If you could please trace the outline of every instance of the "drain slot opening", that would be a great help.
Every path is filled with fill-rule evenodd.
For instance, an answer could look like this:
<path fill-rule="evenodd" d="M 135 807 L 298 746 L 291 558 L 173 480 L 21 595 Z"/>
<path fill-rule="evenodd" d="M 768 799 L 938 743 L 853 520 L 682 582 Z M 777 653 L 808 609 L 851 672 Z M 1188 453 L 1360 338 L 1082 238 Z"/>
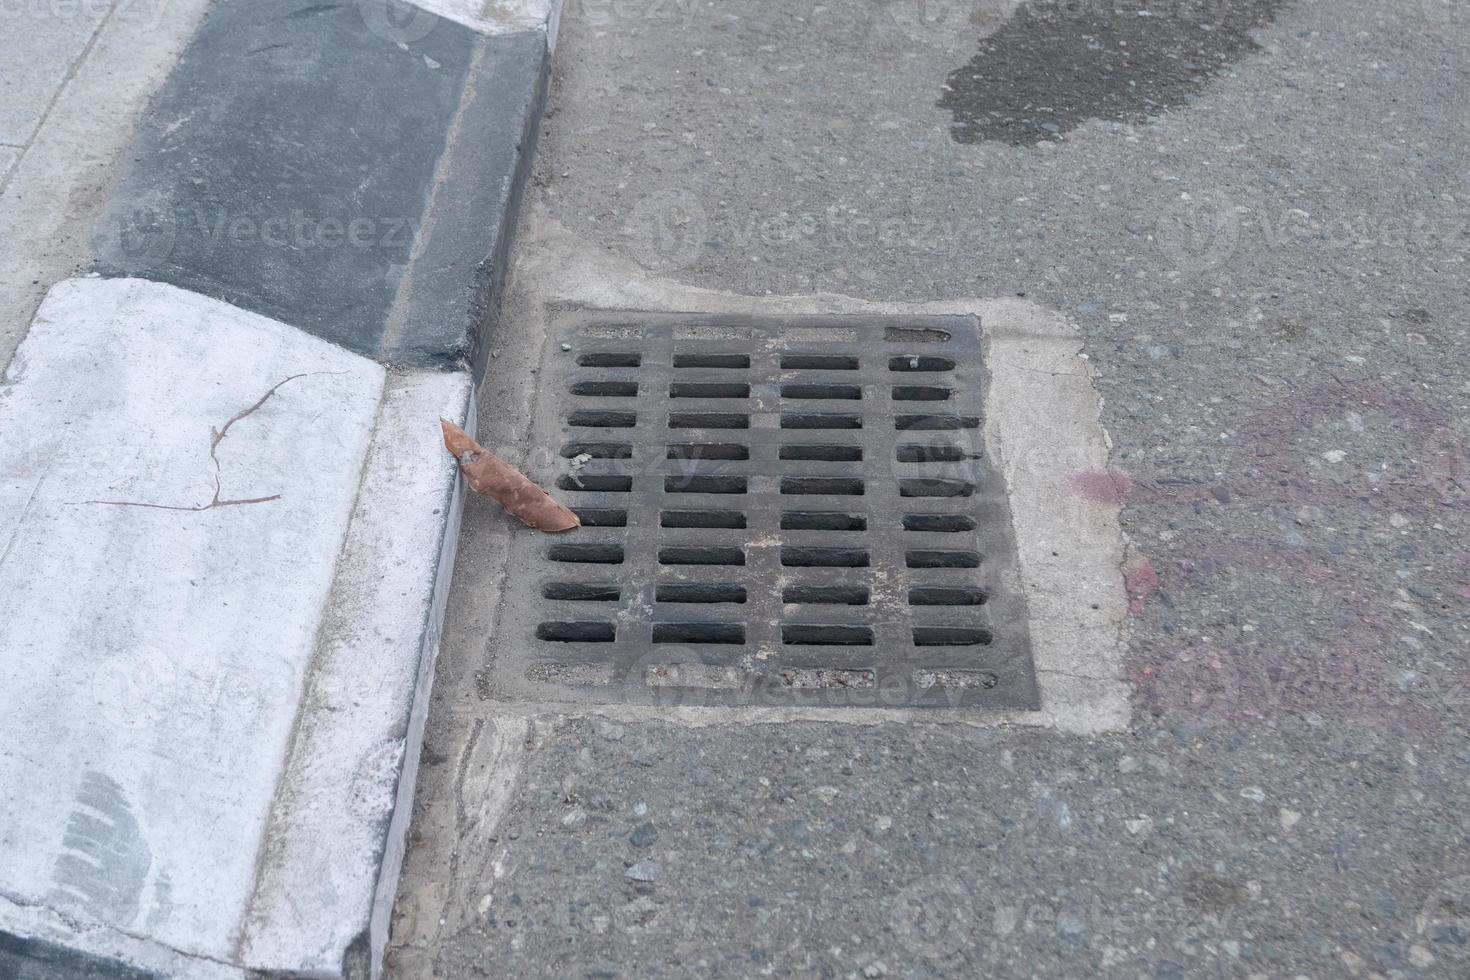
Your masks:
<path fill-rule="evenodd" d="M 906 565 L 910 568 L 975 568 L 980 566 L 980 555 L 973 551 L 952 551 L 927 550 L 923 551 L 906 551 Z"/>
<path fill-rule="evenodd" d="M 976 588 L 954 587 L 916 587 L 909 590 L 909 605 L 928 606 L 977 606 L 985 603 L 987 596 L 983 590 Z"/>
<path fill-rule="evenodd" d="M 781 445 L 779 456 L 780 460 L 793 461 L 811 461 L 854 462 L 863 460 L 863 447 L 848 445 L 824 445 L 812 444 Z"/>
<path fill-rule="evenodd" d="M 936 688 L 955 690 L 978 689 L 988 690 L 996 687 L 1000 682 L 999 675 L 988 671 L 958 670 L 922 670 L 913 672 L 912 677 L 916 686 L 922 689 Z"/>
<path fill-rule="evenodd" d="M 722 547 L 667 547 L 659 549 L 658 556 L 659 563 L 666 566 L 681 565 L 706 565 L 745 566 L 745 556 L 742 548 Z"/>
<path fill-rule="evenodd" d="M 627 510 L 612 508 L 581 508 L 576 507 L 571 508 L 584 526 L 597 527 L 627 527 Z"/>
<path fill-rule="evenodd" d="M 886 327 L 884 334 L 884 339 L 889 342 L 901 343 L 906 342 L 916 342 L 925 343 L 950 341 L 952 334 L 946 330 L 931 328 L 905 327 Z"/>
<path fill-rule="evenodd" d="M 711 511 L 675 510 L 661 512 L 661 526 L 669 528 L 724 528 L 743 529 L 747 527 L 746 515 L 738 511 Z"/>
<path fill-rule="evenodd" d="M 867 531 L 867 521 L 866 516 L 835 512 L 787 511 L 782 514 L 780 526 L 782 530 L 856 531 Z"/>
<path fill-rule="evenodd" d="M 670 413 L 668 424 L 670 429 L 749 429 L 749 415 L 736 413 Z"/>
<path fill-rule="evenodd" d="M 587 367 L 639 367 L 641 363 L 641 354 L 632 352 L 594 352 L 579 355 L 577 359 L 577 365 Z"/>
<path fill-rule="evenodd" d="M 615 602 L 622 598 L 619 585 L 608 583 L 573 582 L 548 582 L 543 585 L 542 594 L 544 598 L 555 600 L 574 601 Z"/>
<path fill-rule="evenodd" d="M 956 362 L 950 358 L 921 355 L 902 355 L 890 358 L 888 365 L 889 371 L 900 372 L 946 372 L 954 370 Z"/>
<path fill-rule="evenodd" d="M 782 624 L 782 643 L 791 645 L 856 646 L 872 646 L 874 635 L 871 627 L 861 626 L 795 624 Z"/>
<path fill-rule="evenodd" d="M 894 418 L 895 429 L 902 431 L 948 431 L 978 428 L 979 418 L 953 415 L 899 415 Z"/>
<path fill-rule="evenodd" d="M 614 642 L 616 634 L 615 626 L 611 623 L 590 621 L 571 621 L 569 622 L 544 622 L 538 625 L 536 635 L 538 639 L 556 642 Z"/>
<path fill-rule="evenodd" d="M 689 476 L 665 476 L 664 488 L 666 492 L 726 494 L 745 494 L 747 490 L 747 478 L 740 476 L 687 475 Z"/>
<path fill-rule="evenodd" d="M 973 495 L 976 489 L 974 484 L 967 481 L 936 479 L 904 479 L 899 481 L 900 496 L 906 498 L 932 498 L 969 497 Z"/>
<path fill-rule="evenodd" d="M 652 643 L 723 644 L 743 644 L 745 640 L 744 627 L 739 624 L 717 623 L 654 623 L 652 630 Z"/>
<path fill-rule="evenodd" d="M 573 395 L 582 396 L 617 397 L 636 397 L 639 390 L 638 382 L 610 381 L 579 381 L 572 384 L 570 390 Z"/>
<path fill-rule="evenodd" d="M 818 429 L 857 430 L 863 427 L 862 416 L 832 413 L 781 413 L 781 429 Z"/>
<path fill-rule="evenodd" d="M 549 559 L 558 562 L 609 564 L 622 564 L 624 560 L 624 550 L 621 544 L 563 543 L 551 546 L 547 553 Z"/>
<path fill-rule="evenodd" d="M 858 370 L 859 360 L 856 356 L 816 354 L 787 354 L 780 357 L 780 365 L 782 369 L 841 370 Z"/>
<path fill-rule="evenodd" d="M 862 396 L 861 386 L 846 384 L 787 383 L 780 386 L 780 393 L 783 398 L 798 400 L 828 399 L 841 400 L 859 400 Z"/>
<path fill-rule="evenodd" d="M 784 589 L 782 595 L 783 603 L 800 604 L 868 605 L 870 597 L 869 591 L 866 587 L 850 586 L 792 586 Z"/>
<path fill-rule="evenodd" d="M 870 560 L 869 551 L 861 549 L 820 548 L 785 546 L 781 547 L 781 564 L 786 567 L 869 567 Z"/>
<path fill-rule="evenodd" d="M 655 601 L 663 603 L 727 603 L 742 604 L 747 601 L 747 593 L 744 586 L 730 583 L 672 583 L 658 585 L 655 592 Z"/>
<path fill-rule="evenodd" d="M 737 444 L 690 443 L 669 445 L 667 449 L 667 458 L 673 460 L 726 460 L 741 461 L 748 460 L 750 455 L 748 446 Z"/>
<path fill-rule="evenodd" d="M 675 353 L 672 363 L 674 368 L 703 368 L 734 369 L 747 368 L 751 365 L 749 355 L 741 354 Z"/>
<path fill-rule="evenodd" d="M 954 394 L 953 389 L 939 386 L 893 386 L 891 393 L 892 401 L 942 401 L 950 399 Z"/>
<path fill-rule="evenodd" d="M 966 515 L 934 514 L 911 514 L 903 516 L 902 525 L 905 530 L 913 531 L 954 533 L 974 530 L 976 526 L 974 519 Z"/>
<path fill-rule="evenodd" d="M 568 474 L 558 478 L 557 487 L 562 490 L 588 492 L 629 492 L 632 488 L 632 477 L 623 475 L 584 475 L 576 476 Z"/>
<path fill-rule="evenodd" d="M 628 459 L 633 457 L 633 446 L 629 443 L 603 442 L 572 442 L 564 445 L 561 450 L 561 456 L 569 459 L 584 455 L 594 458 L 607 459 Z"/>
<path fill-rule="evenodd" d="M 669 394 L 671 398 L 737 398 L 741 399 L 748 398 L 750 394 L 750 385 L 741 383 L 707 382 L 675 382 L 670 385 Z"/>
<path fill-rule="evenodd" d="M 900 444 L 896 450 L 897 462 L 922 463 L 958 462 L 968 458 L 965 447 L 949 444 Z"/>
<path fill-rule="evenodd" d="M 865 490 L 864 483 L 862 479 L 837 478 L 791 477 L 782 479 L 780 487 L 781 494 L 804 495 L 861 496 Z"/>
<path fill-rule="evenodd" d="M 953 627 L 914 627 L 912 633 L 914 646 L 962 646 L 989 645 L 993 638 L 989 630 L 975 628 Z"/>
<path fill-rule="evenodd" d="M 636 413 L 625 411 L 595 410 L 583 410 L 570 413 L 568 417 L 568 425 L 575 427 L 612 428 L 628 428 L 636 426 Z"/>
<path fill-rule="evenodd" d="M 876 672 L 869 669 L 856 670 L 829 668 L 782 668 L 778 674 L 785 687 L 796 689 L 868 689 L 874 686 L 876 679 Z"/>

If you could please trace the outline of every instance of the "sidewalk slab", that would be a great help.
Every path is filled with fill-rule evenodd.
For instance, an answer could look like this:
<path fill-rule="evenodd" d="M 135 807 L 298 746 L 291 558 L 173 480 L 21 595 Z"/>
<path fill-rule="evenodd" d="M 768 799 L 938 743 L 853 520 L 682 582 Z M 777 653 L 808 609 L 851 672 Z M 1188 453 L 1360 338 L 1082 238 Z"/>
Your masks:
<path fill-rule="evenodd" d="M 0 4 L 0 30 L 7 40 L 0 52 L 0 143 L 22 146 L 29 142 L 65 80 L 74 62 L 83 52 L 106 16 L 107 7 L 100 3 L 49 3 L 22 2 Z"/>
<path fill-rule="evenodd" d="M 50 291 L 0 385 L 0 679 L 0 785 L 26 788 L 0 797 L 0 956 L 99 956 L 150 976 L 228 976 L 250 968 L 270 975 L 369 976 L 384 934 L 371 926 L 384 887 L 391 896 L 422 723 L 420 689 L 431 671 L 456 511 L 454 465 L 438 442 L 438 415 L 464 420 L 471 386 L 466 374 L 398 373 L 276 321 L 167 285 L 129 278 L 63 281 Z"/>
<path fill-rule="evenodd" d="M 97 270 L 106 275 L 133 275 L 176 284 L 281 320 L 371 357 L 406 366 L 482 366 L 479 337 L 493 317 L 523 182 L 529 167 L 546 86 L 549 41 L 547 27 L 492 34 L 420 8 L 378 0 L 334 5 L 302 0 L 222 0 L 208 16 L 139 126 L 129 161 L 97 236 Z"/>
<path fill-rule="evenodd" d="M 0 147 L 0 172 L 10 163 L 9 174 L 0 183 L 0 302 L 0 368 L 9 361 L 49 286 L 93 264 L 95 228 L 112 192 L 119 163 L 150 95 L 167 76 L 213 0 L 132 0 L 103 23 L 53 99 L 38 130 L 13 154 Z M 154 18 L 145 10 L 166 8 L 167 16 Z M 74 10 L 78 4 L 57 4 L 60 11 Z M 54 50 L 54 58 L 70 57 L 65 51 Z"/>

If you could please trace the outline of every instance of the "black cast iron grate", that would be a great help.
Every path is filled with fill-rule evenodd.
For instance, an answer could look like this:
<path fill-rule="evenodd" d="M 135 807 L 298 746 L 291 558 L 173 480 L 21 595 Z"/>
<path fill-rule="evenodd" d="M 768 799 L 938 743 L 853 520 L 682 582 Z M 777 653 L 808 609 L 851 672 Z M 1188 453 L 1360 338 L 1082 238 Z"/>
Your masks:
<path fill-rule="evenodd" d="M 491 650 L 490 688 L 494 696 L 568 701 L 724 705 L 934 706 L 1035 709 L 1038 699 L 1004 482 L 983 450 L 984 379 L 978 323 L 972 318 L 797 317 L 766 319 L 719 315 L 569 314 L 551 333 L 543 363 L 534 440 L 552 453 L 553 493 L 582 517 L 584 528 L 557 537 L 516 530 L 505 602 Z"/>

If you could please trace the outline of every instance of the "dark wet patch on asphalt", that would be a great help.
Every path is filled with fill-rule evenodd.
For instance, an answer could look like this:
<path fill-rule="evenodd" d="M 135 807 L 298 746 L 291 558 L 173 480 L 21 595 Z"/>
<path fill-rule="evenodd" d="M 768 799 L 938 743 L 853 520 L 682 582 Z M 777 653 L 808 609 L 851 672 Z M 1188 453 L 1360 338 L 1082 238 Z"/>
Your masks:
<path fill-rule="evenodd" d="M 1187 102 L 1215 72 L 1258 47 L 1249 32 L 1269 23 L 1286 0 L 1026 0 L 1000 30 L 982 40 L 976 57 L 949 74 L 946 92 L 937 104 L 953 113 L 952 137 L 961 144 L 993 140 L 1026 147 L 1058 136 L 1092 118 L 1134 122 Z"/>

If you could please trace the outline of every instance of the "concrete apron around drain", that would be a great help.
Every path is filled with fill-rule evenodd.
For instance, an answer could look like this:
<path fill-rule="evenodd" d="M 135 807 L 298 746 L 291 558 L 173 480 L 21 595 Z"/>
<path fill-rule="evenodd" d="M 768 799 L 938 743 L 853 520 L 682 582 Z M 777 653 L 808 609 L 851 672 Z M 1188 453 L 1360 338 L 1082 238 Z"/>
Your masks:
<path fill-rule="evenodd" d="M 554 486 L 567 461 L 532 424 L 530 405 L 538 394 L 547 405 L 567 395 L 531 389 L 553 381 L 539 372 L 540 351 L 571 361 L 576 352 L 563 352 L 556 324 L 569 308 L 595 320 L 594 311 L 692 314 L 698 317 L 792 317 L 840 314 L 855 317 L 975 317 L 979 320 L 988 382 L 982 413 L 984 454 L 1003 477 L 1015 534 L 1015 568 L 1024 600 L 1040 710 L 924 708 L 865 706 L 858 711 L 800 705 L 719 707 L 718 700 L 587 705 L 585 697 L 560 697 L 548 690 L 496 688 L 507 664 L 527 665 L 540 657 L 534 638 L 490 663 L 465 664 L 463 669 L 475 671 L 487 714 L 591 713 L 635 719 L 654 717 L 694 724 L 810 718 L 856 723 L 914 719 L 1046 726 L 1083 734 L 1122 730 L 1128 721 L 1127 687 L 1120 668 L 1127 599 L 1121 571 L 1125 552 L 1116 499 L 1099 499 L 1076 489 L 1107 471 L 1108 441 L 1099 421 L 1100 407 L 1077 329 L 1055 311 L 1018 299 L 965 299 L 914 304 L 871 302 L 833 294 L 748 298 L 653 278 L 624 260 L 587 249 L 539 216 L 517 257 L 515 293 L 510 297 L 480 411 L 486 444 L 524 463 L 533 477 Z M 469 540 L 465 545 L 483 556 L 483 566 L 505 570 L 473 598 L 485 611 L 471 628 L 482 636 L 517 635 L 499 594 L 501 582 L 526 573 L 505 540 Z"/>

